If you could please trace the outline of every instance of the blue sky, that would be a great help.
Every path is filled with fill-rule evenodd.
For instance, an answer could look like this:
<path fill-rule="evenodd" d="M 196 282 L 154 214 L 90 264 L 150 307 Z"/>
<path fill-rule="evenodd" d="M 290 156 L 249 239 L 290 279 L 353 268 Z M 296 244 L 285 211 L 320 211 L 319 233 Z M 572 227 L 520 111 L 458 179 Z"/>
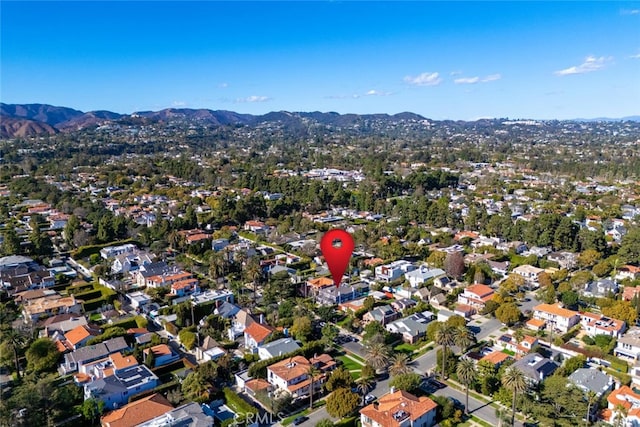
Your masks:
<path fill-rule="evenodd" d="M 482 117 L 537 118 L 620 117 L 640 114 L 640 2 L 365 2 L 361 1 L 303 2 L 165 2 L 91 1 L 59 2 L 1 1 L 0 101 L 8 103 L 45 103 L 87 110 L 105 109 L 122 113 L 175 107 L 220 109 L 257 114 L 273 111 L 335 111 L 341 113 L 394 113 L 410 111 L 435 119 L 474 119 Z"/>

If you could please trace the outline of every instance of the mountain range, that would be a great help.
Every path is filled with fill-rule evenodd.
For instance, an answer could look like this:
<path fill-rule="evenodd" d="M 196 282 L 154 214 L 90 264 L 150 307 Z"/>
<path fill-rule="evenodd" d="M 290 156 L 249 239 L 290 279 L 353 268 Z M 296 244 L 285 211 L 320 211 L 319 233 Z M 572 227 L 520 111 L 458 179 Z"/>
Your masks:
<path fill-rule="evenodd" d="M 352 126 L 372 120 L 395 122 L 401 120 L 410 120 L 419 121 L 428 119 L 417 114 L 406 112 L 393 115 L 385 114 L 341 114 L 333 112 L 272 112 L 262 115 L 243 114 L 231 111 L 202 109 L 170 108 L 157 111 L 141 111 L 126 115 L 103 110 L 84 112 L 70 108 L 41 104 L 10 104 L 0 103 L 0 138 L 10 138 L 57 134 L 129 118 L 141 118 L 154 122 L 184 121 L 201 123 L 214 126 L 227 125 L 255 125 L 266 122 L 279 122 L 294 128 L 301 126 L 310 121 L 337 127 Z M 576 119 L 576 121 L 606 121 L 627 120 L 640 121 L 640 115 L 618 119 Z"/>

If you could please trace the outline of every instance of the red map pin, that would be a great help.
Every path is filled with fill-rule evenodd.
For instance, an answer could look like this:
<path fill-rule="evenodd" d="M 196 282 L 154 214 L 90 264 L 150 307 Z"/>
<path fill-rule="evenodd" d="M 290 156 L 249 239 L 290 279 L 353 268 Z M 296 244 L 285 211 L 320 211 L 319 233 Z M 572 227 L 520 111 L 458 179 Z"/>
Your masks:
<path fill-rule="evenodd" d="M 320 248 L 327 263 L 333 279 L 335 286 L 339 287 L 344 273 L 349 263 L 355 245 L 352 236 L 344 230 L 340 229 L 332 229 L 325 233 L 320 242 Z"/>

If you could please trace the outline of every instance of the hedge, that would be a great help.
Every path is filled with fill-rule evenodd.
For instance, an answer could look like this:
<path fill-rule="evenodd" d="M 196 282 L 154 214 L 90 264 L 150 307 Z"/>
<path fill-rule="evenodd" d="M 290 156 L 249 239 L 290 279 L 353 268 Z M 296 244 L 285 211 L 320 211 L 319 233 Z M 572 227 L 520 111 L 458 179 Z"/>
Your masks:
<path fill-rule="evenodd" d="M 136 328 L 138 327 L 135 316 L 115 323 L 105 325 L 105 330 L 110 328 L 117 327 L 121 327 L 125 329 L 125 330 L 131 328 Z"/>
<path fill-rule="evenodd" d="M 89 283 L 85 284 L 78 285 L 66 287 L 67 293 L 76 295 L 77 294 L 85 292 L 89 290 L 93 290 L 94 288 L 94 284 L 92 283 Z"/>
<path fill-rule="evenodd" d="M 102 297 L 99 298 L 94 300 L 85 301 L 83 304 L 83 309 L 85 313 L 91 312 L 98 309 L 103 306 L 103 305 L 109 303 Z"/>
<path fill-rule="evenodd" d="M 232 411 L 241 416 L 245 415 L 249 413 L 254 414 L 258 413 L 257 409 L 248 403 L 237 394 L 227 387 L 226 386 L 223 390 L 224 395 L 226 404 Z"/>
<path fill-rule="evenodd" d="M 103 296 L 101 291 L 93 289 L 86 292 L 74 293 L 75 298 L 78 299 L 82 300 L 87 301 L 100 298 Z"/>

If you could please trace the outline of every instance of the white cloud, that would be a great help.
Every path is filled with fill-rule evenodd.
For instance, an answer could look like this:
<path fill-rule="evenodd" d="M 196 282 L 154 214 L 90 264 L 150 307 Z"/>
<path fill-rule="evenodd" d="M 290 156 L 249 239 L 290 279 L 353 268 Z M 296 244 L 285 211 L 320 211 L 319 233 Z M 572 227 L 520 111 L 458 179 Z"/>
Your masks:
<path fill-rule="evenodd" d="M 451 76 L 456 76 L 464 74 L 461 72 L 463 71 L 453 71 L 448 74 Z"/>
<path fill-rule="evenodd" d="M 184 101 L 173 101 L 172 104 L 173 107 L 183 107 L 187 105 L 188 104 Z"/>
<path fill-rule="evenodd" d="M 434 86 L 439 85 L 443 81 L 440 77 L 438 72 L 429 73 L 428 71 L 417 76 L 406 76 L 404 79 L 405 82 L 411 85 L 422 86 Z"/>
<path fill-rule="evenodd" d="M 583 63 L 579 65 L 560 70 L 554 72 L 555 75 L 562 76 L 578 74 L 582 74 L 599 70 L 605 67 L 607 63 L 611 61 L 613 57 L 597 57 L 590 55 L 585 58 Z"/>
<path fill-rule="evenodd" d="M 640 13 L 640 9 L 625 9 L 621 11 L 621 14 L 626 15 L 639 15 Z"/>
<path fill-rule="evenodd" d="M 455 84 L 470 84 L 483 83 L 495 81 L 501 79 L 501 74 L 492 74 L 482 78 L 478 76 L 470 77 L 464 77 L 453 80 Z"/>
<path fill-rule="evenodd" d="M 218 87 L 221 88 L 225 88 L 229 87 L 229 84 L 225 82 L 223 82 L 219 84 Z"/>
<path fill-rule="evenodd" d="M 387 96 L 393 94 L 390 92 L 384 92 L 372 89 L 372 90 L 367 91 L 365 94 L 365 96 Z"/>
<path fill-rule="evenodd" d="M 271 100 L 271 98 L 266 96 L 258 96 L 255 95 L 244 98 L 237 98 L 236 101 L 238 103 L 248 103 L 265 102 Z"/>
<path fill-rule="evenodd" d="M 632 55 L 630 55 L 629 58 L 632 59 L 640 59 L 640 53 Z"/>

